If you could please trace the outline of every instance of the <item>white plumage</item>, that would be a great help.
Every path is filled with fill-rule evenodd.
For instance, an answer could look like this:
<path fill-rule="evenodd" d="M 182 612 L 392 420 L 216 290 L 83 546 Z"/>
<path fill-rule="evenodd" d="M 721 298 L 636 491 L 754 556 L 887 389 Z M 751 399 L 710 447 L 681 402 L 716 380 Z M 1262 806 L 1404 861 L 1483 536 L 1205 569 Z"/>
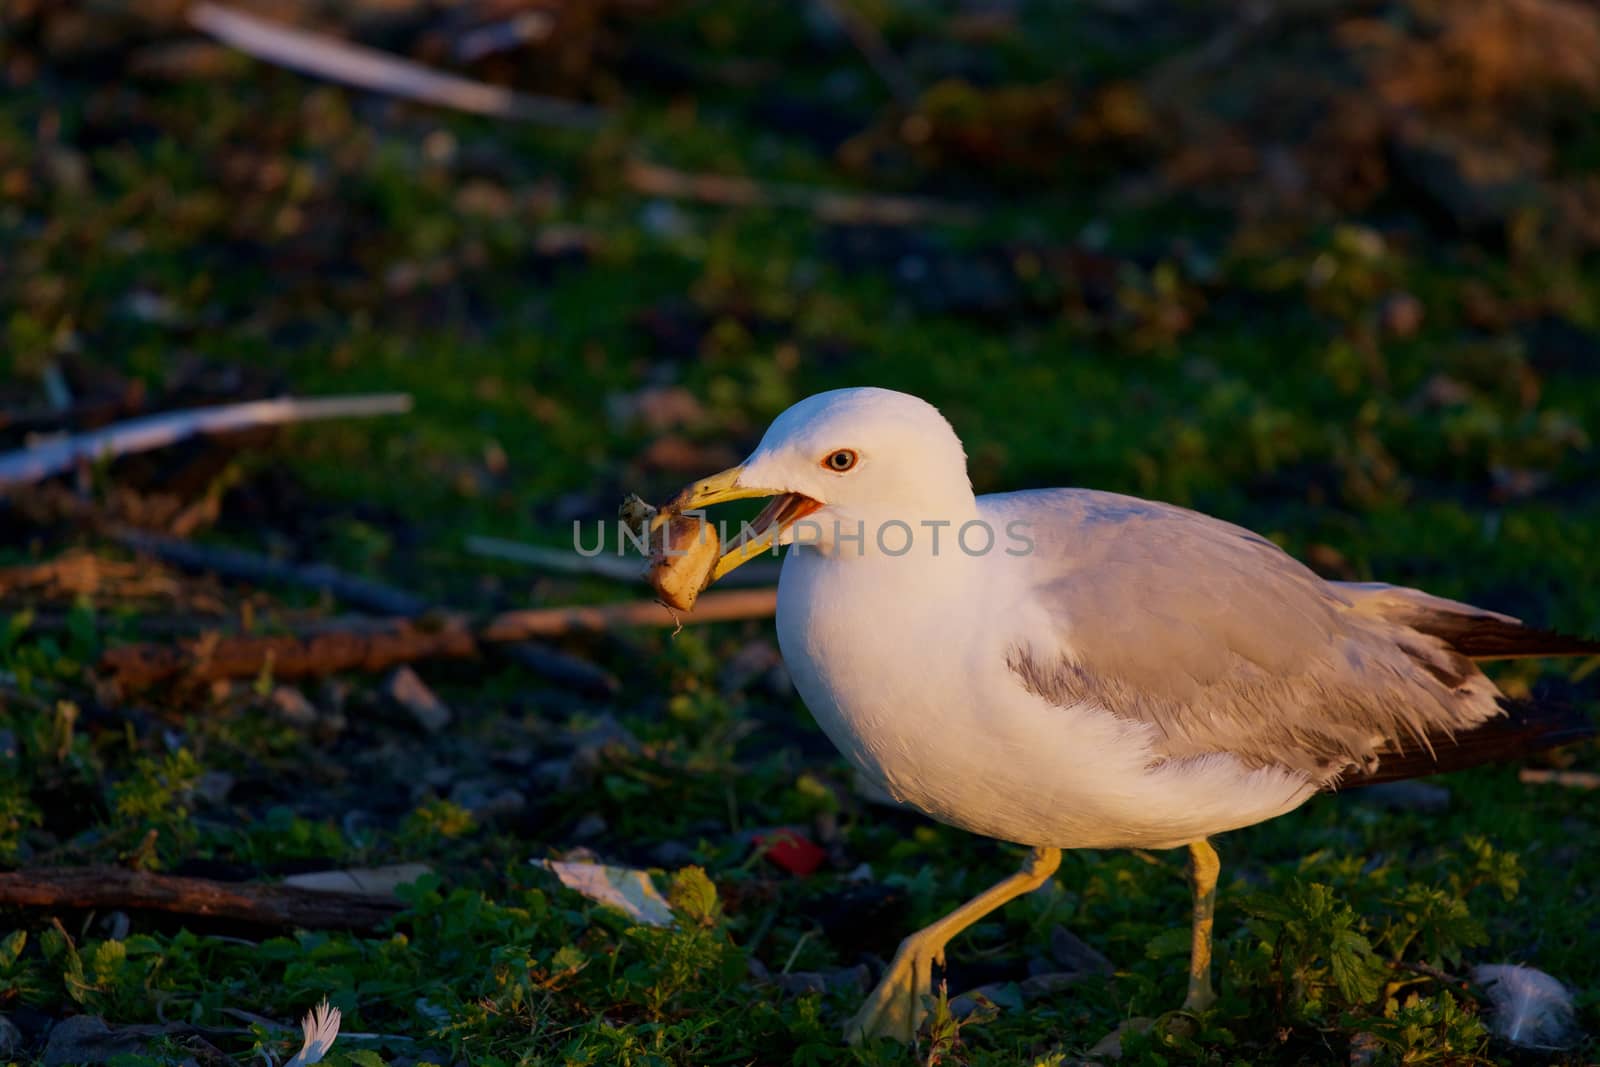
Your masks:
<path fill-rule="evenodd" d="M 331 1007 L 325 998 L 317 1006 L 307 1013 L 302 1020 L 303 1044 L 300 1050 L 286 1063 L 284 1067 L 311 1067 L 321 1061 L 331 1049 L 339 1034 L 342 1018 L 340 1008 Z"/>
<path fill-rule="evenodd" d="M 1536 1049 L 1559 1049 L 1569 1045 L 1574 1022 L 1575 1007 L 1571 992 L 1558 980 L 1545 972 L 1524 965 L 1496 964 L 1476 966 L 1471 973 L 1472 981 L 1488 994 L 1492 1006 L 1491 1027 L 1495 1034 L 1520 1047 Z"/>
<path fill-rule="evenodd" d="M 746 463 L 688 486 L 656 520 L 729 500 L 774 496 L 752 531 L 733 541 L 709 574 L 713 581 L 778 542 L 793 544 L 781 571 L 776 626 L 785 661 L 808 708 L 849 762 L 886 794 L 948 824 L 1035 848 L 1022 870 L 904 942 L 889 971 L 848 1029 L 853 1036 L 889 1034 L 908 1041 L 924 1013 L 931 972 L 949 940 L 973 922 L 1051 877 L 1063 848 L 1188 846 L 1193 860 L 1195 913 L 1187 1010 L 1202 1011 L 1215 1000 L 1210 978 L 1211 928 L 1219 861 L 1207 837 L 1275 817 L 1349 778 L 1403 777 L 1438 769 L 1434 746 L 1449 744 L 1475 762 L 1501 752 L 1480 728 L 1499 721 L 1538 739 L 1540 722 L 1502 718 L 1501 695 L 1472 657 L 1600 651 L 1600 645 L 1526 628 L 1513 619 L 1410 589 L 1326 582 L 1257 533 L 1185 509 L 1092 490 L 1058 489 L 975 496 L 961 441 L 937 409 L 914 396 L 866 387 L 817 394 L 780 414 Z"/>

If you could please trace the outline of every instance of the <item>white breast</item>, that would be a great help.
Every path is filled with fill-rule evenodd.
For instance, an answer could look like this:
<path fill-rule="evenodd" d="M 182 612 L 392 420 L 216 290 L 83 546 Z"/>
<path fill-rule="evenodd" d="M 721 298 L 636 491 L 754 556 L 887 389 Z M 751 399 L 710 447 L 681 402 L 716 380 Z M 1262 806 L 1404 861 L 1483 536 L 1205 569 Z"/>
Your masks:
<path fill-rule="evenodd" d="M 800 694 L 824 731 L 852 765 L 897 799 L 937 819 L 971 831 L 1024 844 L 1064 847 L 1169 847 L 1275 816 L 1303 802 L 1315 789 L 1301 776 L 1274 770 L 1248 770 L 1227 754 L 1152 767 L 1146 725 L 1118 719 L 1094 707 L 1058 708 L 1023 689 L 1004 662 L 1013 637 L 1048 620 L 1031 617 L 1018 575 L 993 555 L 966 568 L 936 561 L 883 558 L 827 558 L 810 551 L 791 551 L 783 566 L 777 614 L 778 641 Z"/>

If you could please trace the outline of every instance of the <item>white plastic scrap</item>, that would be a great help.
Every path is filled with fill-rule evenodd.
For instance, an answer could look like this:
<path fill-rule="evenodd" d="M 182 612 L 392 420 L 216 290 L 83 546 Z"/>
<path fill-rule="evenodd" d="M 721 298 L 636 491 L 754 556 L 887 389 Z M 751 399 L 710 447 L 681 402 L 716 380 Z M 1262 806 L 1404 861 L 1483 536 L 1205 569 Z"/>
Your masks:
<path fill-rule="evenodd" d="M 1510 964 L 1479 965 L 1471 971 L 1471 980 L 1488 994 L 1493 1009 L 1491 1027 L 1496 1035 L 1519 1047 L 1546 1050 L 1564 1048 L 1570 1043 L 1575 1015 L 1572 993 L 1555 977 L 1531 967 Z"/>
<path fill-rule="evenodd" d="M 331 1048 L 339 1032 L 341 1021 L 340 1009 L 330 1006 L 325 998 L 319 1005 L 306 1014 L 301 1023 L 304 1036 L 304 1042 L 299 1052 L 286 1063 L 285 1067 L 308 1067 L 321 1061 Z"/>
<path fill-rule="evenodd" d="M 671 926 L 674 920 L 670 908 L 645 871 L 590 863 L 554 861 L 539 861 L 547 869 L 553 872 L 564 885 L 590 899 L 620 910 L 636 923 L 659 927 Z"/>

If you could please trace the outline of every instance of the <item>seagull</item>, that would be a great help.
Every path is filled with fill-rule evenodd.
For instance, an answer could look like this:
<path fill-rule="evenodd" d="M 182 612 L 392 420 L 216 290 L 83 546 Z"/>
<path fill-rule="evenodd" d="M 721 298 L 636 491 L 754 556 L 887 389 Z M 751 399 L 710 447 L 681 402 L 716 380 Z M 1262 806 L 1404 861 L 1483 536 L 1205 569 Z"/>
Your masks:
<path fill-rule="evenodd" d="M 1068 488 L 974 495 L 962 443 L 940 411 L 919 397 L 880 388 L 849 388 L 812 395 L 779 415 L 745 463 L 687 486 L 654 521 L 739 498 L 773 498 L 710 565 L 709 582 L 785 543 L 776 610 L 777 640 L 801 698 L 850 765 L 893 798 L 943 823 L 1032 848 L 1021 869 L 903 942 L 880 982 L 845 1029 L 847 1038 L 912 1040 L 931 1003 L 932 970 L 958 933 L 1052 877 L 1064 848 L 1188 848 L 1193 891 L 1192 950 L 1183 1012 L 1202 1013 L 1214 1003 L 1211 966 L 1213 912 L 1220 865 L 1210 837 L 1290 812 L 1321 791 L 1435 773 L 1577 740 L 1594 732 L 1582 714 L 1508 698 L 1478 668 L 1479 659 L 1600 654 L 1600 643 L 1525 626 L 1514 618 L 1402 586 L 1324 580 L 1256 532 L 1180 507 L 1102 491 Z"/>

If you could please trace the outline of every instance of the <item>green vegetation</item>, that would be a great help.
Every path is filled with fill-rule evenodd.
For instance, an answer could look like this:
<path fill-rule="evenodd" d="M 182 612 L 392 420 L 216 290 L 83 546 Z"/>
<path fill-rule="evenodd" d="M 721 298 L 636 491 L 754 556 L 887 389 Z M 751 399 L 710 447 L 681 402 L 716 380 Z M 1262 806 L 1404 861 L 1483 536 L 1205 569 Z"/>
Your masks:
<path fill-rule="evenodd" d="M 154 408 L 261 395 L 409 391 L 414 414 L 182 447 L 0 503 L 0 563 L 23 566 L 80 548 L 128 561 L 105 532 L 202 502 L 197 538 L 334 566 L 475 611 L 636 595 L 594 580 L 543 577 L 466 552 L 470 533 L 567 545 L 572 519 L 608 517 L 626 489 L 659 499 L 751 446 L 770 417 L 811 391 L 868 382 L 920 393 L 941 407 L 965 439 L 978 489 L 1081 484 L 1182 502 L 1258 529 L 1330 576 L 1413 584 L 1581 634 L 1600 630 L 1600 269 L 1526 213 L 1483 241 L 1438 230 L 1394 188 L 1358 208 L 1266 220 L 1187 189 L 1141 198 L 1118 184 L 1180 153 L 1158 137 L 1041 148 L 1033 90 L 1081 101 L 1197 44 L 1175 29 L 1102 35 L 1022 4 L 1025 30 L 974 46 L 991 78 L 930 77 L 923 107 L 939 134 L 918 151 L 895 145 L 891 104 L 844 39 L 822 49 L 796 6 L 681 3 L 622 26 L 705 78 L 689 87 L 591 70 L 573 86 L 613 102 L 615 122 L 591 138 L 384 103 L 241 60 L 206 79 L 123 74 L 145 40 L 76 66 L 36 12 L 0 50 L 0 399 L 6 412 L 38 410 L 55 371 L 86 401 L 139 394 Z M 844 1049 L 837 1036 L 861 995 L 849 970 L 1016 867 L 1021 851 L 869 804 L 770 663 L 771 627 L 752 624 L 585 639 L 566 646 L 622 680 L 612 698 L 581 697 L 506 659 L 417 665 L 456 717 L 430 736 L 360 676 L 301 682 L 310 718 L 284 713 L 277 678 L 113 696 L 94 685 L 105 647 L 167 637 L 162 620 L 263 633 L 338 610 L 328 598 L 223 585 L 146 565 L 84 589 L 0 585 L 0 861 L 13 868 L 101 863 L 235 880 L 414 861 L 429 866 L 389 928 L 361 933 L 266 930 L 160 915 L 9 909 L 0 915 L 0 1008 L 23 1029 L 19 1063 L 40 1053 L 50 1021 L 82 1012 L 119 1025 L 184 1023 L 120 1062 L 247 1062 L 300 1044 L 259 1020 L 294 1021 L 325 995 L 345 1019 L 331 1064 L 1066 1064 L 1130 1016 L 1159 1014 L 1182 999 L 1189 905 L 1181 854 L 1070 853 L 1056 879 L 952 945 L 948 997 L 994 982 L 1001 991 L 965 1021 L 943 1004 L 920 1048 Z M 1196 1026 L 1128 1037 L 1127 1064 L 1348 1063 L 1354 1042 L 1377 1064 L 1592 1063 L 1597 1046 L 1533 1055 L 1494 1041 L 1465 974 L 1475 962 L 1528 962 L 1578 990 L 1579 1024 L 1600 1033 L 1600 809 L 1593 793 L 1521 783 L 1513 766 L 1450 775 L 1443 810 L 1339 795 L 1225 838 L 1217 925 L 1220 1003 Z M 976 222 L 847 227 L 786 206 L 723 207 L 642 196 L 623 180 L 626 159 L 831 188 L 906 191 L 975 206 Z M 534 862 L 582 846 L 609 862 L 653 869 L 679 920 L 672 929 L 641 928 L 563 888 Z M 1030 966 L 1050 972 L 1057 925 L 1112 960 L 1116 974 L 1023 1000 Z M 1503 688 L 1595 705 L 1594 665 L 1517 662 L 1496 669 Z M 941 14 L 861 2 L 897 48 L 949 41 Z M 828 850 L 812 876 L 786 874 L 752 839 L 794 826 Z M 1595 155 L 1586 126 L 1559 141 L 1557 172 Z M 1550 757 L 1562 766 L 1600 770 L 1590 743 Z M 836 111 L 854 137 L 832 145 L 815 128 Z"/>

